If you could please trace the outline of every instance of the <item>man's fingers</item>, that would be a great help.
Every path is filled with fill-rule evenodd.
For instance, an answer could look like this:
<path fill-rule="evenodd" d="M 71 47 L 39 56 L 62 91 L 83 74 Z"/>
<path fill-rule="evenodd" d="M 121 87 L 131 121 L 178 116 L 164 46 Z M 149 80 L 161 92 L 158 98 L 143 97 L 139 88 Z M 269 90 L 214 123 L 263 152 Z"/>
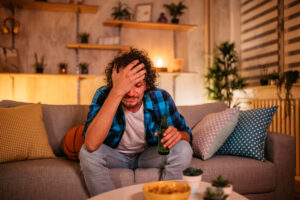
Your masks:
<path fill-rule="evenodd" d="M 135 74 L 141 70 L 145 67 L 144 63 L 142 63 L 138 64 L 135 68 L 131 69 L 130 73 L 131 72 L 133 74 Z"/>
<path fill-rule="evenodd" d="M 125 70 L 130 71 L 137 63 L 138 65 L 139 60 L 134 60 L 128 64 L 124 69 Z"/>
<path fill-rule="evenodd" d="M 176 133 L 175 135 L 171 135 L 173 136 L 168 140 L 167 141 L 166 143 L 165 141 L 164 147 L 166 147 L 170 148 L 176 144 L 181 138 L 181 135 Z"/>
<path fill-rule="evenodd" d="M 115 76 L 117 73 L 117 67 L 118 66 L 114 65 L 112 71 L 112 76 Z"/>

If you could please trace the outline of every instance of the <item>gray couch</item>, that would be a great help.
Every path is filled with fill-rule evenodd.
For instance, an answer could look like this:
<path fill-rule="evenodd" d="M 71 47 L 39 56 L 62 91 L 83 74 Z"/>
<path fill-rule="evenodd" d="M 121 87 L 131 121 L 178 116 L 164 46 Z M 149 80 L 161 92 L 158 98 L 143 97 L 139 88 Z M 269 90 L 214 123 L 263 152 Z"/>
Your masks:
<path fill-rule="evenodd" d="M 0 164 L 0 199 L 4 200 L 23 199 L 62 199 L 67 200 L 72 199 L 85 199 L 89 197 L 80 169 L 78 162 L 68 160 L 64 155 L 61 149 L 61 145 L 64 135 L 68 130 L 76 125 L 84 124 L 89 109 L 88 106 L 74 105 L 42 105 L 44 121 L 51 146 L 57 158 L 53 159 L 46 159 L 19 161 Z M 191 164 L 201 168 L 204 172 L 203 177 L 203 181 L 210 181 L 220 174 L 231 180 L 234 186 L 234 190 L 253 200 L 292 200 L 294 188 L 295 154 L 295 142 L 294 138 L 286 135 L 275 133 L 268 133 L 266 144 L 266 153 L 267 161 L 263 162 L 248 158 L 232 156 L 215 156 L 206 161 L 194 157 Z M 139 169 L 134 170 L 124 169 L 112 169 L 110 170 L 113 181 L 117 187 L 121 187 L 139 183 L 159 180 L 161 170 L 155 168 Z M 209 113 L 224 110 L 226 107 L 224 103 L 212 103 L 203 105 L 189 106 L 180 106 L 179 111 L 186 119 L 188 126 L 192 129 L 203 117 Z M 1 101 L 0 107 L 10 107 L 25 104 L 20 102 L 6 101 Z"/>

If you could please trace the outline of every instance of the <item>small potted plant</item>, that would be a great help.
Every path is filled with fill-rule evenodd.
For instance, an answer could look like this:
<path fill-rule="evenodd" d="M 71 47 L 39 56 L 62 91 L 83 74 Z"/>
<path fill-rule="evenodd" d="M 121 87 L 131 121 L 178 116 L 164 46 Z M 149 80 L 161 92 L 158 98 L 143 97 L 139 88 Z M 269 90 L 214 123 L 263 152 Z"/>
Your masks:
<path fill-rule="evenodd" d="M 216 179 L 212 181 L 212 186 L 219 188 L 222 188 L 224 192 L 224 194 L 229 195 L 230 195 L 233 189 L 233 185 L 231 184 L 230 184 L 229 180 L 222 177 L 222 175 L 219 175 Z"/>
<path fill-rule="evenodd" d="M 271 85 L 276 85 L 279 79 L 279 73 L 274 71 L 273 72 L 267 75 L 268 76 L 268 80 L 269 80 Z"/>
<path fill-rule="evenodd" d="M 186 168 L 183 172 L 182 177 L 185 182 L 191 187 L 191 193 L 193 194 L 197 193 L 199 187 L 200 181 L 201 183 L 203 171 L 200 169 L 193 166 Z"/>
<path fill-rule="evenodd" d="M 43 73 L 44 67 L 45 67 L 44 60 L 44 56 L 41 57 L 41 61 L 39 63 L 38 58 L 38 56 L 36 52 L 35 54 L 35 64 L 34 64 L 36 71 L 36 73 Z"/>
<path fill-rule="evenodd" d="M 221 188 L 209 187 L 208 187 L 205 192 L 204 195 L 203 199 L 206 200 L 226 200 L 228 196 L 229 195 L 224 194 L 223 190 Z"/>
<path fill-rule="evenodd" d="M 112 8 L 113 12 L 111 13 L 111 17 L 112 16 L 114 20 L 130 20 L 132 15 L 129 10 L 130 10 L 130 8 L 127 4 L 119 2 L 118 1 L 118 6 L 116 6 Z"/>
<path fill-rule="evenodd" d="M 65 63 L 60 63 L 59 66 L 59 73 L 62 74 L 66 74 L 67 73 L 67 69 L 68 65 Z"/>
<path fill-rule="evenodd" d="M 81 74 L 88 74 L 88 68 L 89 64 L 87 63 L 81 63 L 79 64 L 81 68 Z"/>
<path fill-rule="evenodd" d="M 187 6 L 182 3 L 184 2 L 180 1 L 177 5 L 174 3 L 169 4 L 165 4 L 163 5 L 169 12 L 172 17 L 171 23 L 172 22 L 174 24 L 178 24 L 179 22 L 179 21 L 178 17 L 182 15 L 183 14 L 184 14 L 183 10 L 188 8 L 187 7 Z"/>
<path fill-rule="evenodd" d="M 80 42 L 83 43 L 88 43 L 89 38 L 89 34 L 87 33 L 82 33 L 78 36 L 80 37 Z"/>

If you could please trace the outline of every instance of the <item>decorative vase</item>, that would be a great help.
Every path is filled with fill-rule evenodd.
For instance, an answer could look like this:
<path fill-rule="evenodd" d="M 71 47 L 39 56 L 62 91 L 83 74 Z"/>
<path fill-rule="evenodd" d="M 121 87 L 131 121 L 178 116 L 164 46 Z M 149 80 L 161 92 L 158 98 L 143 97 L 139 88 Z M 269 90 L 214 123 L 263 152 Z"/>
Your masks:
<path fill-rule="evenodd" d="M 157 22 L 162 23 L 167 23 L 168 22 L 167 18 L 166 18 L 164 13 L 160 13 L 160 17 L 158 18 Z"/>
<path fill-rule="evenodd" d="M 202 179 L 202 173 L 201 175 L 195 176 L 188 176 L 182 175 L 182 179 L 191 187 L 191 194 L 196 194 L 198 191 L 200 183 Z"/>
<path fill-rule="evenodd" d="M 260 85 L 265 86 L 263 85 L 268 85 L 268 80 L 266 79 L 261 79 L 260 81 Z"/>
<path fill-rule="evenodd" d="M 67 74 L 67 68 L 60 68 L 59 73 L 62 74 Z"/>

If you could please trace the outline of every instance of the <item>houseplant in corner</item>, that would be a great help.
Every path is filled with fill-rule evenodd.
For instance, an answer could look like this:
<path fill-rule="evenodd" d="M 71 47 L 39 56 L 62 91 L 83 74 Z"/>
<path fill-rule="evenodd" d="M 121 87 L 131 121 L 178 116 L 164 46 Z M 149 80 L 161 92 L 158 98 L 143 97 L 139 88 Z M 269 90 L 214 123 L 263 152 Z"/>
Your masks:
<path fill-rule="evenodd" d="M 191 193 L 193 194 L 197 193 L 199 187 L 200 181 L 201 183 L 203 171 L 200 169 L 193 166 L 186 168 L 183 172 L 182 177 L 185 182 L 191 187 Z"/>
<path fill-rule="evenodd" d="M 230 184 L 229 180 L 222 177 L 222 175 L 219 175 L 216 179 L 212 181 L 212 186 L 216 187 L 217 188 L 222 188 L 224 192 L 224 194 L 229 195 L 230 195 L 233 189 L 233 185 L 231 184 Z"/>
<path fill-rule="evenodd" d="M 232 107 L 233 93 L 236 90 L 242 90 L 247 85 L 242 77 L 241 78 L 238 72 L 239 69 L 237 65 L 238 61 L 234 43 L 230 43 L 226 41 L 217 46 L 215 53 L 213 66 L 208 67 L 208 71 L 205 76 L 206 82 L 207 87 L 206 87 L 208 94 L 209 99 L 223 101 L 227 104 L 228 107 Z"/>
<path fill-rule="evenodd" d="M 169 4 L 165 4 L 163 5 L 169 12 L 172 17 L 171 23 L 172 22 L 174 24 L 178 24 L 179 22 L 179 21 L 178 17 L 182 15 L 183 14 L 184 14 L 183 10 L 188 8 L 187 7 L 187 6 L 182 3 L 184 2 L 180 1 L 177 5 L 174 3 Z"/>

